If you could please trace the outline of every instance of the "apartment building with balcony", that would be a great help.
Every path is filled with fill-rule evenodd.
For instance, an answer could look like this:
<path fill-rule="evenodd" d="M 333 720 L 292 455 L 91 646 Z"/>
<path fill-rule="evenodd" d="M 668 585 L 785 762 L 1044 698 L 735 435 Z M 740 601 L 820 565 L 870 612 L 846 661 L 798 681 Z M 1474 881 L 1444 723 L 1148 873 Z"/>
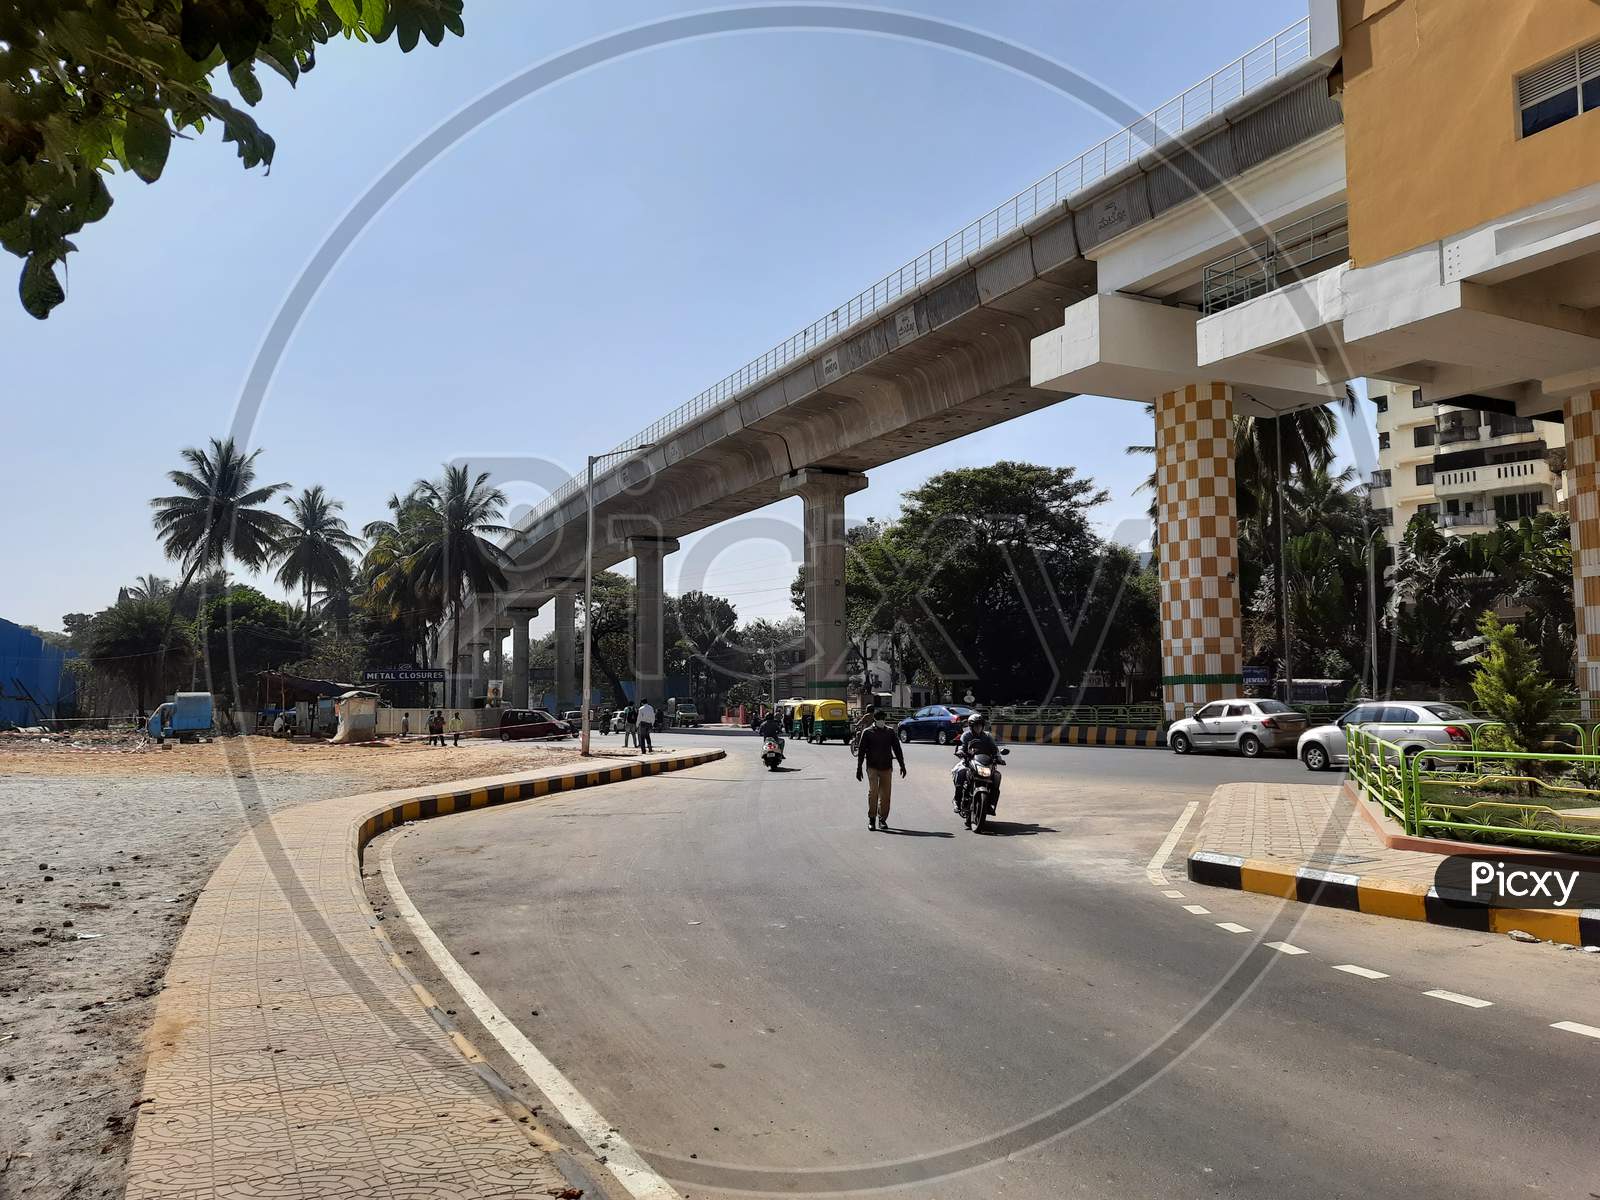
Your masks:
<path fill-rule="evenodd" d="M 1448 533 L 1472 533 L 1564 504 L 1562 467 L 1566 448 L 1561 421 L 1535 420 L 1506 413 L 1473 409 L 1428 400 L 1419 386 L 1369 379 L 1368 396 L 1376 411 L 1379 467 L 1369 482 L 1371 503 L 1391 545 L 1399 540 L 1413 516 L 1426 511 Z"/>

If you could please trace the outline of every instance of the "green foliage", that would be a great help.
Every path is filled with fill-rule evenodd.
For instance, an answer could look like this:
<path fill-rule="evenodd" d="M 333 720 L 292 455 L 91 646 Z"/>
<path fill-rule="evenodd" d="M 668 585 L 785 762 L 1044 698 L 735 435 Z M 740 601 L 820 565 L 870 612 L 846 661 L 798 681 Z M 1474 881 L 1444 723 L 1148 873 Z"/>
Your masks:
<path fill-rule="evenodd" d="M 286 501 L 291 511 L 291 519 L 278 538 L 277 552 L 280 562 L 276 578 L 286 588 L 301 587 L 304 591 L 306 610 L 310 611 L 313 590 L 320 587 L 326 594 L 349 587 L 353 576 L 351 555 L 360 551 L 360 543 L 348 530 L 345 521 L 338 515 L 344 504 L 329 497 L 318 484 L 304 490 L 299 497 L 290 497 Z"/>
<path fill-rule="evenodd" d="M 438 46 L 447 32 L 462 35 L 462 0 L 14 0 L 0 9 L 0 245 L 23 260 L 18 292 L 25 311 L 42 320 L 66 297 L 55 267 L 76 247 L 70 237 L 108 213 L 113 201 L 104 176 L 116 165 L 151 184 L 163 174 L 174 140 L 216 125 L 246 168 L 271 164 L 276 145 L 248 113 L 215 93 L 214 80 L 223 70 L 246 105 L 255 106 L 264 95 L 256 69 L 265 65 L 293 85 L 316 64 L 316 49 L 335 37 L 383 42 L 393 37 L 404 52 L 414 48 L 421 37 Z"/>
<path fill-rule="evenodd" d="M 207 602 L 201 612 L 200 636 L 210 664 L 213 690 L 218 690 L 230 680 L 237 680 L 248 689 L 258 671 L 277 669 L 308 654 L 308 631 L 282 603 L 269 598 L 249 585 L 237 584 Z"/>
<path fill-rule="evenodd" d="M 1482 613 L 1477 628 L 1484 642 L 1472 683 L 1475 700 L 1492 720 L 1502 722 L 1510 749 L 1539 752 L 1550 734 L 1560 696 L 1555 684 L 1542 674 L 1535 651 L 1510 625 L 1502 624 L 1491 611 Z"/>
<path fill-rule="evenodd" d="M 139 711 L 148 711 L 150 704 L 165 695 L 189 671 L 190 643 L 186 628 L 169 632 L 173 617 L 167 600 L 160 598 L 124 598 L 80 626 L 83 657 L 96 670 L 124 682 L 134 690 Z"/>

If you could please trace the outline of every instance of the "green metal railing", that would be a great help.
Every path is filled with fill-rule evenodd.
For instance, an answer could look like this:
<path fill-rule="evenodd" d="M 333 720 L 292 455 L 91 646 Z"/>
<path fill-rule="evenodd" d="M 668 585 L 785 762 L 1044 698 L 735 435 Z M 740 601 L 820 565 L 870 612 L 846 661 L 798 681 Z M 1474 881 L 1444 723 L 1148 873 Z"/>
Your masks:
<path fill-rule="evenodd" d="M 1411 753 L 1356 726 L 1346 729 L 1350 778 L 1409 835 L 1600 854 L 1600 754 L 1538 751 L 1475 745 L 1471 748 L 1430 747 Z M 1571 724 L 1581 741 L 1584 727 Z"/>

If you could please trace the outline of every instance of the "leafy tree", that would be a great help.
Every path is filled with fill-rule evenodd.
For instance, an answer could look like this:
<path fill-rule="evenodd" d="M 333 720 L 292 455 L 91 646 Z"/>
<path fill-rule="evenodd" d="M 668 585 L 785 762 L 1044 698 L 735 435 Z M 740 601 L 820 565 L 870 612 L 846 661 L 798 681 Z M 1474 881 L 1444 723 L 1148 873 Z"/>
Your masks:
<path fill-rule="evenodd" d="M 1534 648 L 1517 634 L 1514 626 L 1501 623 L 1492 612 L 1483 612 L 1476 627 L 1483 641 L 1472 683 L 1475 699 L 1490 718 L 1504 724 L 1504 736 L 1511 749 L 1538 752 L 1549 736 L 1560 698 L 1557 686 L 1542 673 Z"/>
<path fill-rule="evenodd" d="M 223 569 L 229 557 L 251 570 L 263 568 L 277 552 L 278 541 L 288 527 L 285 519 L 262 506 L 289 485 L 282 483 L 257 485 L 255 461 L 261 450 L 243 454 L 230 438 L 211 438 L 209 449 L 190 447 L 181 452 L 189 469 L 169 472 L 168 479 L 181 490 L 179 494 L 152 499 L 154 525 L 168 557 L 184 564 L 184 572 L 171 598 L 168 621 L 178 612 L 194 577 L 202 568 Z"/>
<path fill-rule="evenodd" d="M 285 588 L 302 587 L 306 612 L 311 612 L 313 589 L 320 588 L 326 593 L 348 588 L 354 575 L 350 556 L 360 551 L 360 542 L 349 532 L 345 522 L 338 514 L 344 504 L 329 497 L 319 484 L 303 490 L 300 496 L 286 498 L 292 515 L 278 540 L 277 551 L 280 563 L 276 578 Z"/>
<path fill-rule="evenodd" d="M 139 712 L 147 711 L 150 700 L 164 696 L 188 664 L 189 641 L 186 629 L 173 638 L 171 609 L 165 600 L 125 598 L 93 617 L 85 633 L 84 657 L 97 670 L 125 682 L 134 691 Z"/>
<path fill-rule="evenodd" d="M 474 477 L 466 465 L 451 465 L 438 480 L 418 480 L 413 490 L 416 545 L 407 553 L 405 570 L 413 574 L 415 591 L 440 602 L 451 625 L 451 670 L 450 705 L 458 704 L 455 664 L 459 662 L 461 614 L 468 596 L 495 592 L 506 588 L 505 566 L 510 562 L 504 552 L 491 538 L 513 532 L 501 522 L 505 493 L 489 485 L 489 473 L 481 472 Z"/>
<path fill-rule="evenodd" d="M 678 597 L 669 597 L 666 604 L 665 639 L 668 647 L 667 674 L 688 675 L 693 682 L 695 700 L 704 712 L 714 711 L 731 682 L 738 654 L 729 640 L 737 623 L 737 611 L 728 600 L 699 591 L 691 591 Z"/>
<path fill-rule="evenodd" d="M 212 672 L 214 690 L 228 680 L 238 683 L 241 703 L 255 696 L 254 678 L 260 671 L 275 670 L 307 655 L 310 630 L 303 616 L 247 585 L 237 584 L 206 602 L 201 614 L 200 635 Z"/>
<path fill-rule="evenodd" d="M 215 76 L 224 71 L 240 99 L 254 107 L 264 95 L 257 68 L 265 65 L 293 84 L 316 64 L 316 49 L 335 36 L 383 42 L 394 36 L 403 52 L 413 49 L 421 36 L 438 46 L 447 31 L 460 35 L 462 0 L 16 0 L 0 10 L 0 245 L 24 260 L 18 289 L 24 309 L 41 320 L 66 297 L 55 267 L 76 247 L 69 238 L 108 213 L 113 199 L 104 177 L 116 165 L 150 184 L 161 176 L 174 140 L 215 124 L 247 168 L 272 164 L 275 143 L 245 111 L 214 93 Z"/>

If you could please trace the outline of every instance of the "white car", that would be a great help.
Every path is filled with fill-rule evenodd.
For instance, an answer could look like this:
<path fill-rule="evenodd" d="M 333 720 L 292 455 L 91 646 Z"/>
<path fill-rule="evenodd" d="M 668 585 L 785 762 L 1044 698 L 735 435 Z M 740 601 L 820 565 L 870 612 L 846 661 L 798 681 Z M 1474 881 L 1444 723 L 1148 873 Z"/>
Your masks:
<path fill-rule="evenodd" d="M 1334 723 L 1308 730 L 1299 739 L 1297 755 L 1308 769 L 1317 771 L 1348 765 L 1347 727 L 1357 725 L 1383 741 L 1399 746 L 1407 759 L 1431 746 L 1449 749 L 1470 749 L 1473 743 L 1473 728 L 1485 721 L 1455 704 L 1441 701 L 1384 701 L 1359 704 L 1344 714 Z"/>
<path fill-rule="evenodd" d="M 1277 700 L 1240 698 L 1210 702 L 1192 716 L 1173 723 L 1167 732 L 1167 744 L 1177 754 L 1187 754 L 1195 750 L 1228 750 L 1253 758 L 1268 750 L 1292 750 L 1308 723 L 1306 717 Z"/>

